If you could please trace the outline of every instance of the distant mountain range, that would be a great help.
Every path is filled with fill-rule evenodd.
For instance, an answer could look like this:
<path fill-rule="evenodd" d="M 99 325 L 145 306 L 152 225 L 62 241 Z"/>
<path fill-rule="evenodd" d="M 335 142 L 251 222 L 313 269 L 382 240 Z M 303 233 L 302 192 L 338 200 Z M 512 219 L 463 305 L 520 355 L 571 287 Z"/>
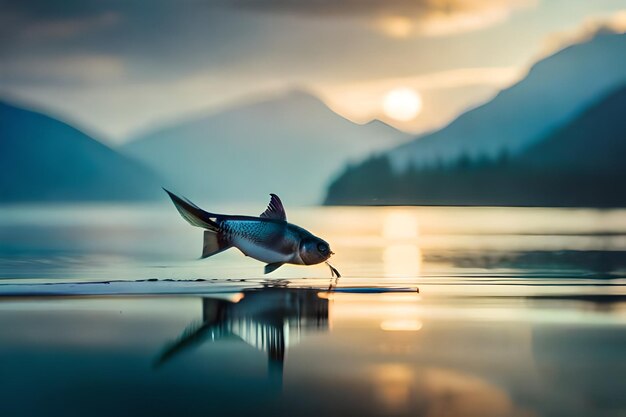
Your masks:
<path fill-rule="evenodd" d="M 217 201 L 245 202 L 262 200 L 270 193 L 278 193 L 287 204 L 316 204 L 321 200 L 332 174 L 348 161 L 360 159 L 371 153 L 397 145 L 411 137 L 378 121 L 362 125 L 356 124 L 336 114 L 317 98 L 302 91 L 292 91 L 282 95 L 244 105 L 214 114 L 184 121 L 133 139 L 122 147 L 122 151 L 138 159 L 168 179 L 169 185 L 191 197 Z"/>
<path fill-rule="evenodd" d="M 380 154 L 361 163 L 348 166 L 329 187 L 326 204 L 388 204 L 586 206 L 626 206 L 626 179 L 623 161 L 626 157 L 626 105 L 624 89 L 626 85 L 626 35 L 602 34 L 583 44 L 571 46 L 537 63 L 522 81 L 497 95 L 492 101 L 462 115 L 445 128 Z"/>
<path fill-rule="evenodd" d="M 388 155 L 377 156 L 349 169 L 330 186 L 326 204 L 416 204 L 439 205 L 477 205 L 626 207 L 626 105 L 626 83 L 624 85 L 588 108 L 568 123 L 553 131 L 517 155 L 501 154 L 498 159 L 478 158 L 463 155 L 452 163 L 422 168 L 412 168 L 402 172 L 395 171 Z"/>
<path fill-rule="evenodd" d="M 60 121 L 36 112 L 23 109 L 0 101 L 0 202 L 142 200 L 154 198 L 161 192 L 157 176 L 149 169 L 109 148 L 80 131 Z"/>
<path fill-rule="evenodd" d="M 625 132 L 622 122 L 626 113 L 622 89 L 626 84 L 626 35 L 602 34 L 585 43 L 571 46 L 535 64 L 525 79 L 498 94 L 493 100 L 464 114 L 442 129 L 409 141 L 409 136 L 378 121 L 359 125 L 343 118 L 307 92 L 294 91 L 180 122 L 131 139 L 116 151 L 65 123 L 45 115 L 0 102 L 0 202 L 29 201 L 144 200 L 161 195 L 160 185 L 168 186 L 195 199 L 225 202 L 260 201 L 272 192 L 280 195 L 288 205 L 318 203 L 334 174 L 347 165 L 327 191 L 327 204 L 401 204 L 588 205 L 626 205 L 622 188 Z"/>
<path fill-rule="evenodd" d="M 464 113 L 443 129 L 420 137 L 389 151 L 388 154 L 395 168 L 404 169 L 410 164 L 420 167 L 452 161 L 463 155 L 471 157 L 495 157 L 504 152 L 514 156 L 544 137 L 551 130 L 565 123 L 592 103 L 608 93 L 626 83 L 626 35 L 600 34 L 590 41 L 568 47 L 536 63 L 523 80 L 500 93 L 488 103 Z"/>

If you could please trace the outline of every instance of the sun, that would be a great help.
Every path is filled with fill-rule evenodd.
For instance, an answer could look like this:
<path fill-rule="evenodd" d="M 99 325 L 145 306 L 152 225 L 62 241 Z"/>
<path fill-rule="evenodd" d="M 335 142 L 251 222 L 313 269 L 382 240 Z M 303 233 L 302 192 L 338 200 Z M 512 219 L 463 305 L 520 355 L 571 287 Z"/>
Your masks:
<path fill-rule="evenodd" d="M 386 116 L 399 121 L 409 121 L 413 119 L 421 112 L 422 106 L 422 99 L 418 92 L 410 88 L 397 88 L 390 91 L 385 95 L 383 103 L 383 110 Z"/>

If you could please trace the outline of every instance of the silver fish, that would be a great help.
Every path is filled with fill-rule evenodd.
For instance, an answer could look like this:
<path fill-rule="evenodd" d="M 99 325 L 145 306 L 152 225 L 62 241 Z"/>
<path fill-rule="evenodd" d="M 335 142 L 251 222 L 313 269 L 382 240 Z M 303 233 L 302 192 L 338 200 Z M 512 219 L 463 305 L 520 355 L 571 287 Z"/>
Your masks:
<path fill-rule="evenodd" d="M 333 253 L 328 243 L 303 228 L 287 222 L 286 214 L 282 203 L 278 196 L 270 193 L 271 199 L 267 208 L 259 217 L 211 213 L 203 210 L 188 200 L 180 197 L 165 189 L 181 216 L 191 225 L 205 229 L 202 258 L 207 258 L 233 247 L 237 248 L 245 255 L 266 263 L 265 274 L 272 272 L 284 264 L 313 265 L 325 262 L 331 270 L 332 277 L 340 277 L 339 272 L 331 265 L 327 261 Z"/>

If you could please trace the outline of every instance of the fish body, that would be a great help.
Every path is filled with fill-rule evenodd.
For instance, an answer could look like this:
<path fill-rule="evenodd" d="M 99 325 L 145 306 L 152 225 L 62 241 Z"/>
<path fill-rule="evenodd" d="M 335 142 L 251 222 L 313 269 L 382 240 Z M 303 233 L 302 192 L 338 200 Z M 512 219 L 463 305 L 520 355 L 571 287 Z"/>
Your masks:
<path fill-rule="evenodd" d="M 248 256 L 263 262 L 270 263 L 282 262 L 301 265 L 305 264 L 299 253 L 300 242 L 305 238 L 315 238 L 311 233 L 302 228 L 287 222 L 270 219 L 238 216 L 226 216 L 218 223 L 220 236 Z"/>
<path fill-rule="evenodd" d="M 286 263 L 298 265 L 312 265 L 327 261 L 333 253 L 328 243 L 301 227 L 287 222 L 284 207 L 277 195 L 271 193 L 271 199 L 267 209 L 259 217 L 211 213 L 203 210 L 191 202 L 166 190 L 182 217 L 192 225 L 204 228 L 204 243 L 202 258 L 209 257 L 233 247 L 238 249 L 247 256 L 266 263 L 265 273 L 269 273 Z M 339 275 L 335 268 L 329 265 L 333 274 Z"/>

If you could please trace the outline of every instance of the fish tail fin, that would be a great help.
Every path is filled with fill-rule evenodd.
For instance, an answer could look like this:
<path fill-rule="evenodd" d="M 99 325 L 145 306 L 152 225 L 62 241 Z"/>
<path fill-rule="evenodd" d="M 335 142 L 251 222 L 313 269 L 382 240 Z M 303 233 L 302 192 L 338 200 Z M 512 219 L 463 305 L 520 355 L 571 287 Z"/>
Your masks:
<path fill-rule="evenodd" d="M 163 189 L 168 194 L 181 216 L 190 224 L 194 226 L 204 228 L 214 234 L 216 234 L 219 230 L 219 225 L 213 220 L 218 216 L 216 215 L 205 211 L 189 201 L 178 196 L 164 188 Z"/>
<path fill-rule="evenodd" d="M 212 256 L 230 248 L 232 245 L 225 239 L 221 233 L 216 233 L 212 231 L 206 230 L 204 234 L 203 253 L 202 251 L 201 259 L 203 259 Z"/>

